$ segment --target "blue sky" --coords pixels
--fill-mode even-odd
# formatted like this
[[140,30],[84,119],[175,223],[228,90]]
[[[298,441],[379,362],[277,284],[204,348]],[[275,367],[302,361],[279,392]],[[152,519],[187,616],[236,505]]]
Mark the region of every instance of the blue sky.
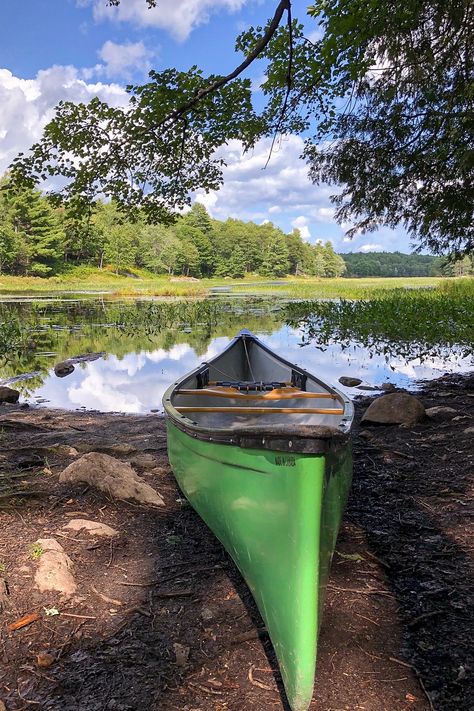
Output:
[[[0,172],[5,169],[18,151],[26,150],[40,136],[42,127],[53,114],[54,105],[61,99],[87,101],[96,95],[114,104],[123,104],[126,100],[124,89],[127,83],[143,81],[149,68],[163,69],[171,65],[183,69],[197,63],[205,72],[226,73],[241,60],[234,52],[234,39],[239,32],[251,25],[262,24],[273,14],[275,3],[267,0],[160,0],[158,9],[148,11],[145,0],[123,0],[119,8],[108,8],[105,0],[22,0],[16,3],[4,2],[2,9],[2,22],[0,26]],[[287,232],[297,226],[308,241],[331,239],[338,251],[410,250],[409,241],[402,229],[394,231],[385,229],[347,241],[343,228],[335,223],[329,198],[334,189],[324,186],[313,186],[307,178],[306,166],[299,158],[303,144],[298,136],[288,136],[279,142],[267,169],[263,170],[269,150],[269,141],[261,141],[250,154],[243,155],[238,140],[221,150],[228,164],[224,175],[225,183],[220,192],[197,196],[213,217],[220,219],[232,217],[259,222],[271,220]],[[307,2],[294,1],[293,15],[306,23],[310,35],[318,28],[306,15]],[[258,83],[260,69],[256,66],[249,75]]]

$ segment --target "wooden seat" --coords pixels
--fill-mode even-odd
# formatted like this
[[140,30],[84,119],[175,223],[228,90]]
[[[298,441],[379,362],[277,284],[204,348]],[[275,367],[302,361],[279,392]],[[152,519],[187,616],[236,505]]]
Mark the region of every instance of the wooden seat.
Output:
[[232,387],[216,386],[214,388],[192,389],[184,389],[176,391],[175,395],[182,395],[203,397],[218,397],[230,399],[257,400],[316,399],[329,399],[338,400],[337,395],[330,393],[316,393],[304,391],[291,386],[279,388],[264,392],[252,393],[242,392]]
[[275,414],[315,414],[336,415],[340,416],[344,414],[343,408],[307,408],[263,407],[231,407],[233,406],[216,407],[181,406],[183,407],[175,407],[178,412],[183,414],[190,413],[210,413],[237,414],[250,414],[254,415]]

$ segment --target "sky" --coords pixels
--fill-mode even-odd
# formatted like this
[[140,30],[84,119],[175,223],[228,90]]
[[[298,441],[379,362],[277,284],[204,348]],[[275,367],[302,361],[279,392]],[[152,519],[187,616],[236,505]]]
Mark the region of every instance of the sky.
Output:
[[[205,72],[227,73],[240,63],[242,57],[234,52],[235,37],[248,26],[263,24],[273,15],[275,3],[270,0],[159,0],[157,9],[148,9],[145,0],[123,0],[118,8],[107,7],[106,0],[20,0],[14,3],[3,0],[0,30],[0,175],[19,152],[27,150],[40,136],[45,123],[54,116],[54,106],[61,100],[85,102],[96,96],[114,105],[123,105],[127,102],[126,84],[144,82],[150,68],[161,70],[171,66],[185,70],[196,63]],[[262,139],[251,152],[244,154],[240,142],[234,140],[220,150],[227,163],[224,173],[224,185],[219,191],[195,196],[215,219],[225,220],[230,217],[261,223],[271,221],[287,232],[296,226],[310,243],[330,239],[338,252],[411,251],[410,241],[403,229],[392,230],[385,228],[349,240],[345,235],[348,226],[335,223],[330,197],[336,188],[324,185],[315,186],[308,180],[306,164],[300,158],[303,146],[301,137],[290,135],[278,141],[268,166],[264,168],[270,150],[270,139]],[[293,0],[293,15],[305,23],[309,37],[318,27],[306,14],[307,1]],[[258,103],[259,67],[252,68],[247,75],[253,79]]]

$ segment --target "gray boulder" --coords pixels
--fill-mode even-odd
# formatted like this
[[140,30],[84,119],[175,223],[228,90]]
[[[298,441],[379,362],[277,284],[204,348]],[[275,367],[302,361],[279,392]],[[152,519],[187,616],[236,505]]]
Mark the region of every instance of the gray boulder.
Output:
[[415,397],[407,393],[397,392],[384,395],[374,400],[363,415],[362,422],[381,424],[399,424],[412,425],[422,420],[425,415],[425,409],[422,403]]
[[0,403],[10,403],[12,404],[17,403],[20,395],[19,391],[18,391],[7,386],[0,386]]
[[84,482],[106,493],[110,496],[117,499],[134,500],[140,503],[158,506],[164,506],[164,500],[155,490],[140,477],[136,473],[129,464],[120,461],[106,454],[96,452],[92,452],[84,455],[64,469],[58,481],[72,483]]
[[362,380],[358,378],[354,377],[345,376],[341,376],[339,379],[339,384],[340,382],[343,386],[350,387],[354,387],[360,385],[362,382]]
[[75,367],[72,363],[67,361],[63,361],[55,364],[54,369],[55,375],[60,378],[65,377],[75,371]]

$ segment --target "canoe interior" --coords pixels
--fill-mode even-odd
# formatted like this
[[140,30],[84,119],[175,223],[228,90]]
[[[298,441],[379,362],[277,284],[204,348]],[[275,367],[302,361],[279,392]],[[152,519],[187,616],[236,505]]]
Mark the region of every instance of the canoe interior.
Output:
[[[290,425],[341,427],[341,423],[347,419],[346,401],[337,391],[321,382],[315,377],[284,361],[267,349],[254,337],[238,337],[221,355],[210,361],[199,372],[195,371],[179,382],[179,386],[172,391],[170,402],[171,406],[201,427],[211,430],[220,428],[240,430],[244,427]],[[258,383],[265,384],[259,389]]]

